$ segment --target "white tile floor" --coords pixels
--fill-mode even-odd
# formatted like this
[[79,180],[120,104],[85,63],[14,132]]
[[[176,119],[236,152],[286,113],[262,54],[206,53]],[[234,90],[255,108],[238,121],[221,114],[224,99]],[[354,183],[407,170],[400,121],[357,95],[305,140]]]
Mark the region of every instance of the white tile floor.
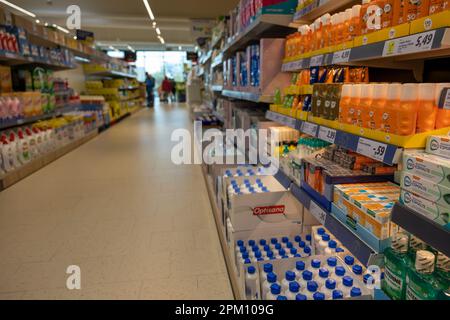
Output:
[[[232,293],[201,170],[198,166],[174,166],[170,160],[170,135],[173,129],[192,126],[185,106],[160,105],[154,110],[144,110],[107,131],[95,139],[10,188],[0,193],[0,299],[233,299]],[[81,269],[81,291],[69,291],[66,287],[66,267],[77,264]]]

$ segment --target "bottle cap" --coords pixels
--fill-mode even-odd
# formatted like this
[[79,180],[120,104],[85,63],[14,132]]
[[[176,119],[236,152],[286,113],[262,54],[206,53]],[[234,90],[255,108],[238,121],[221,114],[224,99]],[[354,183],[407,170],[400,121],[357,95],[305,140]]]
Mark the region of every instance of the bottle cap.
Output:
[[268,258],[273,258],[274,257],[274,253],[272,251],[268,251],[266,254]]
[[305,263],[302,261],[297,261],[296,264],[296,270],[301,271],[305,270]]
[[270,283],[275,283],[277,280],[277,275],[272,272],[270,272],[267,276],[267,281]]
[[279,295],[277,298],[277,301],[287,301],[288,300],[286,296]]
[[271,251],[270,246],[268,245],[264,245],[263,250],[267,252],[270,251]]
[[306,235],[306,241],[311,242],[312,238],[310,234]]
[[321,20],[322,19],[318,18],[314,21],[314,24],[315,30],[319,30],[321,26]]
[[362,275],[363,270],[362,266],[358,265],[354,265],[352,268],[353,273],[355,273],[357,275]]
[[388,91],[389,86],[390,85],[382,83],[384,84],[374,84],[373,87],[373,98],[376,99],[386,99]]
[[318,227],[317,232],[320,236],[324,235],[326,231],[325,230],[324,228],[319,228]]
[[330,241],[330,235],[326,234],[322,235],[322,241],[323,241],[327,242]]
[[311,252],[311,248],[309,246],[305,246],[304,251],[305,254],[310,254]]
[[301,248],[305,248],[306,244],[304,241],[300,241],[299,243],[299,247]]
[[256,245],[256,244],[255,240],[249,240],[248,243],[249,246],[252,247]]
[[363,282],[366,284],[372,284],[374,280],[373,276],[370,274],[365,274],[363,277]]
[[334,290],[336,287],[336,281],[333,279],[327,279],[325,283],[325,287],[330,290]]
[[245,259],[244,264],[251,264],[251,260],[249,259]]
[[290,250],[290,254],[295,255],[298,253],[297,249],[295,248],[291,248]]
[[386,96],[388,101],[399,101],[401,98],[402,89],[402,85],[398,83],[393,83],[388,85],[387,95]]
[[279,250],[282,249],[282,245],[279,243],[278,242],[275,246],[275,249]]
[[269,273],[273,272],[273,265],[269,263],[268,264],[264,264],[263,269],[265,273]]
[[259,242],[260,245],[264,247],[266,244],[267,246],[267,241],[265,239],[261,239]]
[[246,247],[243,246],[239,248],[240,252],[240,253],[244,253],[248,251],[247,250]]
[[393,235],[391,243],[391,246],[394,251],[401,253],[406,253],[408,249],[408,238],[407,234],[403,233],[398,233]]
[[255,258],[257,258],[258,259],[262,257],[262,253],[260,251],[256,251],[255,254]]
[[344,276],[343,279],[343,285],[347,287],[352,287],[353,285],[353,278],[352,278],[348,276]]
[[296,301],[305,301],[307,300],[307,296],[302,294],[297,294],[296,297]]
[[301,236],[296,236],[294,240],[295,242],[299,243],[301,240],[302,242],[302,240]]
[[270,286],[271,292],[274,295],[280,295],[281,291],[281,286],[275,283]]
[[351,289],[350,296],[353,297],[358,297],[362,295],[361,289],[356,287],[354,287]]
[[307,284],[307,290],[310,292],[316,292],[318,289],[318,284],[314,281],[308,281]]
[[342,87],[342,94],[341,92],[342,97],[350,97],[352,93],[352,89],[353,85],[351,84],[344,84]]
[[346,9],[344,13],[344,21],[348,21],[352,19],[352,14],[353,12],[351,8],[347,9]]
[[340,248],[336,248],[336,253],[339,253],[344,252],[344,249]]
[[289,291],[292,293],[298,293],[300,290],[300,286],[298,282],[292,281],[294,282],[290,282],[289,287]]
[[243,252],[242,255],[242,257],[244,260],[249,258],[249,253],[247,252]]
[[238,240],[237,242],[237,246],[242,247],[244,246],[244,242],[242,240]]
[[252,251],[255,252],[259,251],[259,246],[255,245],[252,247]]
[[286,247],[290,249],[293,248],[293,244],[291,242],[287,242],[286,245]]
[[437,85],[436,83],[435,96],[435,101],[436,105],[440,105],[439,104],[441,98],[442,92],[445,88],[450,88],[450,83],[438,83]]
[[272,238],[271,240],[271,244],[277,244],[278,242],[279,241],[275,238]]
[[335,257],[331,257],[327,259],[327,262],[328,266],[333,267],[335,267],[337,264],[337,258]]
[[450,259],[444,254],[440,252],[438,252],[436,264],[436,267],[440,270],[445,272],[448,273],[450,272]]
[[346,271],[345,272],[345,268],[340,266],[339,266],[335,268],[335,272],[337,276],[344,276]]
[[345,19],[345,12],[339,12],[337,18],[337,23],[339,24],[344,23]]
[[285,256],[286,255],[286,251],[284,249],[280,249],[279,251],[279,255],[281,256]]
[[317,259],[313,259],[311,262],[311,265],[312,267],[318,269],[316,268],[320,268],[321,264],[321,261]]
[[328,269],[324,268],[320,268],[319,271],[319,277],[324,278],[328,278],[329,274],[329,273]]
[[290,281],[294,281],[296,277],[295,273],[291,271],[286,271],[285,275],[286,279],[286,280]]
[[334,290],[332,296],[333,300],[343,299],[343,292],[339,290]]
[[402,87],[400,99],[402,101],[417,101],[418,99],[418,84],[410,83],[406,84],[403,84]]
[[289,242],[289,238],[287,237],[283,237],[282,239],[282,243],[286,243]]
[[329,248],[334,249],[336,249],[337,245],[337,242],[333,240],[330,240],[328,244]]
[[255,274],[256,272],[256,268],[254,266],[250,266],[249,268],[248,266],[248,273],[251,274]]
[[436,86],[434,83],[422,83],[420,84],[419,85],[419,95],[418,99],[421,101],[434,101],[435,98]]
[[361,5],[354,5],[352,8],[352,18],[359,18],[360,16],[361,9]]
[[344,260],[346,264],[350,266],[354,264],[355,260],[353,256],[351,256],[347,255]]
[[304,272],[303,270],[302,276],[303,280],[307,281],[311,281],[313,276],[312,272],[311,272],[307,270],[305,270]]
[[434,272],[435,266],[435,255],[431,252],[424,250],[418,250],[416,254],[415,269],[416,267],[417,272],[422,273],[429,274]]
[[313,296],[314,300],[318,301],[319,300],[325,300],[325,296],[324,294],[320,292],[315,292]]

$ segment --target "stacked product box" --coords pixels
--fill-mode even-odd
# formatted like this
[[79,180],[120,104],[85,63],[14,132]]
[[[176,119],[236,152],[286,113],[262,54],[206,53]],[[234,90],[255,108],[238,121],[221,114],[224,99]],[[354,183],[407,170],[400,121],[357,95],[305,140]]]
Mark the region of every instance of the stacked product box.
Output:
[[403,162],[403,170],[401,180],[402,193],[401,194],[401,203],[447,229],[450,228],[449,220],[450,208],[450,159],[443,157],[450,155],[450,139],[446,137],[431,136],[428,140],[427,148],[426,152],[420,151],[404,153]]

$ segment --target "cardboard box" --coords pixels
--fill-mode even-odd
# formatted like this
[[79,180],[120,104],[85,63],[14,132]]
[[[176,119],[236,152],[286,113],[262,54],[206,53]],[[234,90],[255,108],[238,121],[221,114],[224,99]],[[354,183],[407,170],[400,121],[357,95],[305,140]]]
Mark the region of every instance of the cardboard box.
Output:
[[420,196],[427,200],[428,200],[444,207],[450,207],[450,188],[442,186],[424,178],[408,173],[404,171],[401,176],[401,187],[405,190]]
[[8,93],[12,92],[12,81],[11,68],[7,66],[0,66],[0,93]]
[[14,26],[21,27],[25,29],[27,31],[31,32],[35,29],[34,24],[35,26],[35,22],[32,20],[26,17],[13,14],[12,17],[12,22]]
[[443,157],[448,158],[450,158],[450,136],[429,136],[427,142],[426,148],[426,152],[432,154]]
[[441,206],[435,203],[416,195],[415,194],[405,190],[402,190],[401,195],[400,202],[407,207],[421,214],[430,220],[435,222],[444,227],[445,229],[450,230],[449,216],[450,214],[450,208],[448,205],[447,207]]
[[448,159],[431,154],[426,153],[421,151],[409,153],[408,152],[404,153],[403,160],[403,170],[411,174],[420,176],[428,180],[446,187],[450,187],[450,159]]

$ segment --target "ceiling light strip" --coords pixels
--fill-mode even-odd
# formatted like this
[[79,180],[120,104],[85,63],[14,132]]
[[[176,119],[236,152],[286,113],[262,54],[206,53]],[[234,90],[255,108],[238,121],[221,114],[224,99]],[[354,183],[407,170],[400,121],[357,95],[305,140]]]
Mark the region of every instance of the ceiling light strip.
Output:
[[152,21],[156,19],[155,18],[151,8],[148,2],[148,0],[143,0],[145,6],[148,12],[149,16]]
[[37,16],[35,14],[20,7],[8,1],[2,0],[0,0],[0,3],[2,3],[23,13],[34,18]]

